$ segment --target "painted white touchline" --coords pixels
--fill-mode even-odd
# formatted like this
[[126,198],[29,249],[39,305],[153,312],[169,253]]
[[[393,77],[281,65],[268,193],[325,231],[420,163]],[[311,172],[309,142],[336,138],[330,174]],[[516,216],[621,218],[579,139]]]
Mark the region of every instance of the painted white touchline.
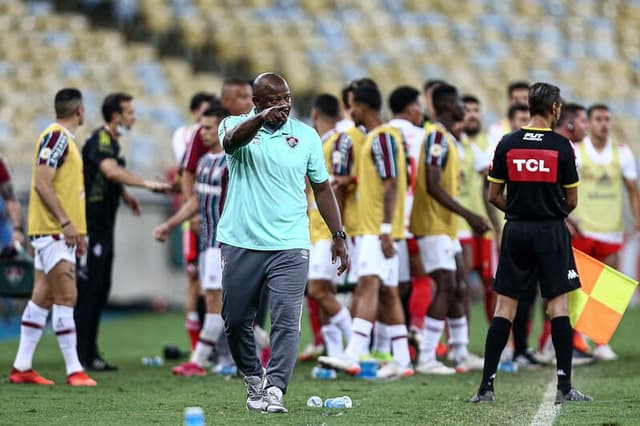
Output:
[[552,425],[557,415],[559,414],[561,405],[555,405],[556,385],[555,374],[548,385],[543,396],[543,399],[535,415],[532,419],[530,425],[533,426],[545,426]]

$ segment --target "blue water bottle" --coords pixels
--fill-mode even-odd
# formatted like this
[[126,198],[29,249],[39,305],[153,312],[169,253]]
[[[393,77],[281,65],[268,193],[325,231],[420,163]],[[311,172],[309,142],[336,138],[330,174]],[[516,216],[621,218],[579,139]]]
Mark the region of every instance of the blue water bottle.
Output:
[[204,412],[201,407],[187,407],[184,411],[184,426],[205,426],[205,421]]
[[348,396],[343,396],[341,397],[333,398],[329,398],[325,400],[324,405],[325,408],[335,408],[339,409],[346,408],[352,408],[352,399]]

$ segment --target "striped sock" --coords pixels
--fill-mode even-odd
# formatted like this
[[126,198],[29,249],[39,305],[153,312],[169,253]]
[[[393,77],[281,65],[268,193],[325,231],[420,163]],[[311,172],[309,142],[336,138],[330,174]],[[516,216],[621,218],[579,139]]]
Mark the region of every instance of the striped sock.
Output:
[[65,363],[67,375],[83,370],[78,358],[77,351],[77,338],[75,324],[73,314],[73,307],[58,305],[53,305],[52,312],[52,321],[53,329],[56,335]]
[[40,307],[30,300],[24,310],[22,318],[19,346],[13,366],[20,371],[30,370],[32,367],[32,361],[34,353],[43,333],[49,311]]

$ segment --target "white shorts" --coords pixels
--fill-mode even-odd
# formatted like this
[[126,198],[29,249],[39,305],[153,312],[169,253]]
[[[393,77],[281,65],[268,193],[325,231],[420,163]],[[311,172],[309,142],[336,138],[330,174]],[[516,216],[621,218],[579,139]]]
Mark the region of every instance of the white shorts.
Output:
[[457,239],[453,240],[447,235],[437,235],[433,236],[427,236],[418,238],[417,240],[420,251],[421,258],[426,272],[429,273],[439,269],[452,271],[456,271],[456,266],[455,255],[461,251],[460,243]]
[[399,262],[399,276],[398,280],[401,283],[411,282],[410,264],[410,257],[407,242],[407,240],[403,240],[397,243],[397,247]]
[[75,265],[76,263],[76,246],[70,247],[66,245],[63,237],[55,238],[52,236],[45,236],[32,239],[31,243],[35,250],[34,257],[34,267],[36,270],[40,270],[47,274],[61,261],[67,261]]
[[199,276],[203,290],[218,290],[222,289],[222,279],[221,256],[221,252],[220,248],[208,248],[208,249],[200,253],[198,261],[199,271],[198,270]]
[[[362,235],[358,243],[359,245],[359,251],[357,263],[358,277],[374,275],[379,277],[383,285],[393,287],[398,285],[398,272],[399,263],[397,254],[390,258],[385,258],[381,248],[380,237],[377,235]],[[394,243],[397,251],[397,244]]]
[[357,283],[358,279],[358,259],[360,243],[361,236],[354,237],[348,237],[347,241],[347,245],[349,253],[349,266],[347,274],[347,283],[352,284]]
[[333,264],[331,258],[332,254],[331,251],[332,241],[328,240],[320,240],[313,243],[310,250],[308,280],[324,280],[333,282],[337,282],[337,270],[339,263],[338,259],[336,264]]

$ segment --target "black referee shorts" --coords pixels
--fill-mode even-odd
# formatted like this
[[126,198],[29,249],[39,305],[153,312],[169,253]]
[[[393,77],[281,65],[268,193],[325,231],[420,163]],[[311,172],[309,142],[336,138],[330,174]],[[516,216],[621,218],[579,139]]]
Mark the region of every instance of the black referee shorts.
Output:
[[507,221],[504,227],[499,261],[493,288],[496,293],[512,298],[517,299],[533,291],[532,287],[539,281],[542,298],[550,299],[579,288],[580,284],[570,243],[570,234],[563,219],[542,221]]

